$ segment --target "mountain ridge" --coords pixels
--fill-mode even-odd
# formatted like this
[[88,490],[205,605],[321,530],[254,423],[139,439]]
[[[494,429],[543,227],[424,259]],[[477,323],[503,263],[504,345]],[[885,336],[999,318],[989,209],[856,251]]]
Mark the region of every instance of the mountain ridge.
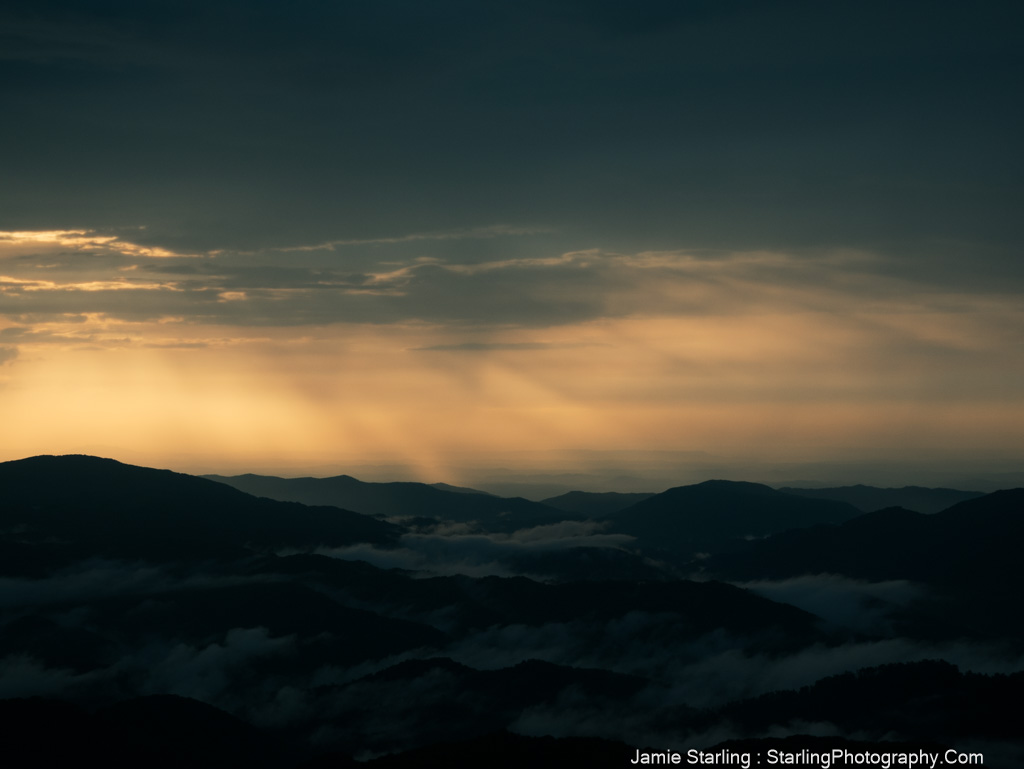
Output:
[[249,493],[273,499],[316,505],[331,505],[369,515],[388,517],[436,517],[464,523],[478,522],[487,527],[503,529],[515,526],[537,525],[562,518],[561,512],[544,504],[517,497],[506,498],[483,493],[438,488],[434,485],[409,481],[391,482],[366,482],[345,474],[323,478],[306,477],[298,478],[245,474],[237,476],[206,475],[202,477]]
[[[21,531],[22,544],[36,547],[42,553],[66,550],[70,558],[78,552],[117,557],[154,557],[161,561],[178,556],[194,558],[199,552],[222,553],[232,548],[239,552],[252,547],[342,545],[364,542],[393,545],[403,529],[353,511],[323,506],[316,507],[258,498],[228,486],[196,476],[127,464],[116,460],[85,455],[42,455],[0,463],[0,486],[3,490],[0,528]],[[11,550],[14,543],[4,540],[2,549]]]
[[962,501],[984,496],[984,492],[935,487],[907,486],[901,487],[878,487],[860,484],[850,486],[817,488],[778,487],[779,491],[805,497],[842,501],[851,504],[866,513],[876,510],[893,507],[902,507],[922,513],[936,513]]
[[675,551],[683,556],[697,552],[735,549],[751,538],[758,538],[789,529],[845,520],[858,516],[860,510],[841,502],[811,499],[787,494],[758,483],[713,479],[696,484],[674,487],[613,513],[611,530],[633,536],[644,546]]

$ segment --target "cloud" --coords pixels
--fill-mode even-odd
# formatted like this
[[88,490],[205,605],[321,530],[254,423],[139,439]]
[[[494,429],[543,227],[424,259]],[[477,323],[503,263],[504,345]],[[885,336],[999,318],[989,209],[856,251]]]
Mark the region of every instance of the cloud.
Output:
[[[151,337],[149,328],[142,332],[137,326],[129,327],[122,326],[116,327],[87,314],[77,315],[62,315],[55,319],[39,320],[31,326],[12,326],[0,330],[0,343],[12,342],[24,347],[39,348],[36,352],[46,351],[53,352],[53,348],[84,350],[120,349],[134,347],[145,349],[202,349],[215,344],[219,345],[232,344],[231,340],[220,338],[197,339],[183,335],[167,340],[143,341]],[[32,322],[32,318],[22,318],[23,321]]]
[[699,707],[717,706],[738,698],[755,696],[772,691],[794,689],[809,685],[825,677],[863,668],[893,663],[942,659],[957,665],[961,670],[988,674],[1016,672],[1024,668],[1024,658],[1019,653],[997,645],[961,641],[942,643],[925,643],[906,638],[890,638],[828,646],[816,645],[782,656],[751,653],[739,646],[717,650],[709,648],[707,654],[688,659],[679,664],[668,663],[666,679],[673,686],[667,700]]
[[[80,673],[61,668],[49,668],[27,654],[14,654],[0,659],[0,697],[23,697],[34,696],[99,698],[104,699],[169,693],[196,699],[237,712],[246,710],[247,699],[258,695],[261,703],[269,694],[244,686],[246,670],[259,660],[291,653],[297,643],[294,636],[271,638],[264,627],[230,629],[221,641],[198,646],[174,642],[161,638],[159,628],[150,634],[148,642],[129,648],[122,648],[119,657],[112,664]],[[255,708],[254,702],[247,705]]]
[[644,695],[647,708],[676,707],[708,708],[778,690],[798,689],[830,675],[891,663],[943,659],[965,671],[1008,674],[1024,670],[1024,658],[1018,650],[1004,644],[967,641],[925,642],[900,637],[813,644],[783,652],[761,650],[762,637],[755,633],[745,636],[717,630],[695,637],[678,615],[635,611],[606,622],[578,621],[551,623],[538,626],[513,625],[493,627],[463,635],[446,652],[460,663],[479,668],[507,667],[532,658],[579,667],[600,668],[643,677],[656,683]]
[[[435,652],[477,669],[494,670],[534,658],[579,668],[598,668],[647,677],[651,682],[626,701],[596,703],[569,687],[552,701],[529,708],[511,719],[512,729],[525,734],[592,735],[657,744],[708,743],[712,732],[688,733],[684,717],[694,708],[714,708],[736,699],[808,685],[828,675],[894,662],[946,659],[964,670],[990,674],[1024,670],[1019,650],[968,641],[922,642],[907,638],[857,640],[766,651],[758,631],[746,636],[717,630],[695,637],[687,622],[674,612],[629,611],[610,620],[580,619],[529,626],[517,624],[459,631],[447,647]],[[307,638],[272,637],[264,627],[235,627],[211,642],[185,643],[175,639],[175,628],[150,628],[134,646],[120,648],[112,663],[84,674],[46,666],[26,655],[14,654],[0,660],[0,696],[79,696],[109,700],[151,693],[173,693],[203,700],[262,725],[302,730],[323,724],[313,741],[323,745],[349,744],[364,729],[365,744],[384,745],[430,737],[419,709],[431,702],[483,707],[442,672],[423,676],[411,682],[360,681],[364,676],[423,653],[413,652],[348,667],[325,665],[312,669],[299,665]],[[199,585],[203,576],[176,581],[154,569],[97,561],[65,572],[61,579],[4,581],[0,593],[8,598],[5,608],[53,607],[51,619],[66,626],[89,627],[89,614],[81,605],[88,600],[118,595],[147,595],[156,602],[167,586]],[[813,581],[790,580],[762,585],[778,595],[809,596],[824,602],[827,594],[884,597],[894,603],[911,599],[914,587],[900,582],[868,584],[829,578]],[[492,542],[524,548],[561,545],[571,540],[601,535],[592,524],[571,521],[520,531]],[[843,731],[836,724],[776,724],[773,733]],[[728,724],[721,724],[713,735],[730,736]],[[432,618],[443,625],[445,609]],[[350,684],[321,691],[318,686]],[[397,607],[376,606],[385,613]]]
[[[575,251],[478,263],[405,258],[392,265],[327,265],[314,253],[245,260],[229,254],[190,260],[136,260],[109,254],[118,267],[64,259],[46,270],[22,264],[9,276],[24,283],[6,285],[0,309],[22,337],[18,366],[3,368],[23,384],[9,420],[38,408],[42,399],[59,405],[46,438],[27,423],[22,431],[37,452],[72,432],[75,446],[90,446],[100,428],[95,402],[110,402],[112,418],[133,434],[120,444],[177,446],[194,453],[198,435],[218,434],[218,455],[240,452],[265,466],[278,466],[285,452],[310,465],[319,451],[411,457],[435,479],[444,477],[445,451],[499,451],[542,443],[553,448],[618,445],[664,449],[699,448],[726,455],[789,452],[802,459],[836,434],[844,445],[884,445],[895,451],[952,441],[966,452],[982,446],[1010,452],[1012,441],[1005,415],[1020,398],[1024,359],[1006,355],[1023,331],[1016,298],[951,291],[885,274],[879,259],[859,253],[790,254],[700,251],[621,252]],[[65,390],[69,371],[93,389]],[[124,349],[116,354],[82,353],[84,347]]]
[[143,693],[171,693],[212,703],[221,702],[228,689],[237,690],[237,680],[241,671],[257,659],[290,651],[295,645],[295,636],[271,638],[265,627],[250,628],[236,628],[227,632],[222,643],[215,642],[201,648],[178,643],[157,656],[152,649],[144,649],[133,662],[140,664],[145,657],[146,678],[142,688]]
[[[1016,10],[930,10],[924,35],[918,6],[890,14],[881,26],[873,12],[801,11],[744,3],[726,10],[656,3],[624,8],[574,2],[472,7],[301,3],[287,13],[214,1],[199,8],[200,26],[162,6],[119,4],[82,7],[56,0],[42,17],[24,7],[3,9],[4,57],[17,64],[5,85],[5,106],[20,119],[0,125],[0,142],[17,148],[0,191],[1,314],[22,326],[88,315],[89,334],[132,323],[133,354],[57,359],[61,351],[23,346],[14,389],[67,380],[66,371],[111,372],[96,390],[129,403],[126,371],[155,372],[165,391],[138,407],[140,434],[118,441],[208,445],[282,445],[271,436],[315,401],[316,453],[337,435],[347,445],[415,454],[465,428],[464,449],[489,431],[525,446],[528,434],[562,448],[594,443],[720,450],[734,424],[764,425],[741,437],[745,445],[763,447],[777,435],[802,444],[813,429],[854,444],[936,444],[925,411],[941,414],[943,440],[990,419],[976,410],[1019,413],[1019,345],[1020,218],[1011,202],[1019,147],[1018,117],[1004,95],[1016,90]],[[227,361],[204,356],[202,336],[232,336],[211,327],[279,331],[278,341]],[[443,401],[452,391],[470,417],[448,432],[434,425],[430,439],[401,440],[428,409],[403,404]],[[288,334],[319,337],[320,361],[284,367]],[[68,407],[63,434],[37,438],[87,443],[99,431]],[[976,444],[1012,443],[1008,428],[987,428]],[[387,365],[350,358],[374,345]],[[228,391],[261,393],[235,410]],[[665,319],[675,326],[638,332],[639,321]],[[176,338],[157,322],[203,329]],[[251,431],[269,413],[283,416],[267,431]],[[850,404],[877,411],[876,420],[845,409]],[[393,350],[434,352],[399,361]],[[250,405],[260,418],[227,419]],[[369,325],[396,331],[384,344]],[[902,433],[894,443],[882,436],[894,422]],[[352,388],[355,370],[376,381]],[[805,412],[817,403],[837,420]]]
[[118,235],[100,233],[94,230],[27,230],[25,231],[0,231],[0,258],[16,256],[29,256],[47,254],[55,247],[89,253],[114,253],[130,257],[164,258],[188,256],[161,247],[141,245]]
[[814,614],[835,625],[865,632],[883,632],[890,629],[889,617],[893,611],[923,596],[923,588],[905,580],[870,582],[852,579],[839,575],[818,574],[802,576],[780,581],[759,581],[735,584],[772,600],[791,604]]
[[397,548],[383,549],[368,545],[357,545],[343,548],[321,549],[317,553],[345,560],[362,560],[381,568],[398,568],[438,575],[464,574],[470,576],[510,576],[516,574],[531,573],[530,556],[576,548],[627,548],[634,540],[628,535],[602,533],[607,523],[564,521],[516,531],[510,534],[466,534],[459,530],[440,529],[443,533],[401,535]]
[[12,578],[6,577],[0,578],[0,609],[20,611],[28,608],[72,602],[77,603],[116,596],[137,595],[189,588],[223,586],[267,580],[259,577],[222,577],[203,574],[177,575],[163,568],[143,563],[131,563],[98,559],[92,559],[76,563],[47,577],[39,579]]
[[0,699],[24,697],[64,697],[93,683],[101,676],[95,672],[77,673],[68,669],[47,667],[29,655],[20,654],[6,656],[0,660]]
[[261,254],[217,253],[198,258],[142,259],[111,236],[82,243],[77,233],[66,245],[73,253],[52,253],[52,233],[41,233],[50,251],[10,262],[0,282],[7,317],[58,320],[69,315],[88,315],[130,323],[175,318],[187,323],[241,327],[433,324],[463,338],[410,348],[417,351],[511,352],[584,348],[606,343],[597,341],[502,338],[511,329],[551,329],[610,319],[800,317],[815,312],[836,323],[884,338],[881,343],[904,355],[970,355],[980,338],[968,327],[937,334],[923,327],[938,318],[970,315],[1004,325],[1003,336],[1020,330],[1008,304],[997,297],[941,291],[924,276],[911,280],[886,274],[886,260],[863,251],[827,250],[814,254],[765,251],[675,250],[623,253],[591,249],[527,256],[496,253],[483,260],[399,256],[395,261],[363,259],[354,270],[316,254]]
[[464,351],[468,352],[487,351],[500,351],[568,349],[597,346],[593,343],[565,343],[531,342],[520,343],[506,342],[465,342],[461,343],[435,345],[424,347],[412,348],[413,351]]
[[17,347],[9,346],[0,346],[0,365],[7,364],[17,358],[19,352]]
[[476,240],[500,237],[542,234],[551,231],[547,228],[529,227],[519,227],[503,225],[493,225],[452,231],[416,233],[396,236],[355,239],[343,239],[328,241],[317,245],[284,247],[277,249],[283,252],[294,252],[324,250],[332,251],[341,246],[350,246],[413,243],[423,241]]
[[[890,15],[883,31],[870,11],[846,14],[839,26],[833,13],[730,3],[727,12],[649,2],[629,11],[604,3],[493,4],[456,13],[444,3],[425,11],[402,3],[373,8],[302,3],[288,17],[260,8],[219,2],[203,5],[201,30],[162,8],[119,5],[77,8],[55,1],[43,20],[17,8],[4,11],[5,56],[20,63],[7,97],[23,119],[4,129],[6,143],[22,147],[23,157],[11,168],[6,217],[56,229],[53,219],[93,226],[144,222],[165,241],[202,243],[204,252],[231,247],[393,243],[517,230],[493,222],[529,222],[532,228],[587,233],[588,243],[613,248],[631,238],[647,249],[687,233],[696,244],[750,247],[753,240],[792,246],[820,243],[983,241],[1017,237],[1004,200],[1014,153],[1013,113],[999,96],[1012,84],[1013,12],[1000,8],[967,16],[948,8],[929,14],[930,35],[920,33],[918,4]],[[962,82],[942,77],[947,71],[966,72]],[[923,73],[916,61],[936,64]]]
[[[66,343],[72,339],[69,335],[61,334],[49,329],[34,328],[29,326],[11,326],[0,330],[0,341],[9,342],[41,344]],[[95,337],[90,335],[76,337],[78,341],[89,342],[95,341]]]
[[141,346],[152,349],[203,349],[209,347],[211,343],[205,342],[173,341],[172,342],[150,343],[146,343]]

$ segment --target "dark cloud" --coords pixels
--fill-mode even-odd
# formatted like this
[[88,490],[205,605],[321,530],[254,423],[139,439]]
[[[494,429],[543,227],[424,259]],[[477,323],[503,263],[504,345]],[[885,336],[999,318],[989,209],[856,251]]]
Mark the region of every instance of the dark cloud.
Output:
[[[340,422],[363,422],[374,409],[342,410],[341,398],[366,399],[356,388],[321,384],[342,369],[402,382],[402,398],[452,394],[452,377],[494,406],[559,405],[549,439],[576,446],[601,429],[615,442],[732,444],[739,434],[725,425],[690,430],[707,400],[805,407],[864,403],[942,405],[940,421],[900,417],[898,443],[933,443],[933,429],[959,435],[963,425],[989,424],[976,412],[1012,408],[1019,396],[1019,296],[1024,286],[1022,176],[1024,54],[1017,38],[1024,7],[1014,3],[752,2],[569,0],[471,3],[466,0],[278,3],[17,1],[0,7],[0,98],[13,119],[0,123],[4,176],[0,197],[0,319],[42,334],[4,343],[8,376],[74,365],[56,345],[220,347],[194,326],[241,327],[252,344],[230,366],[239,381],[320,409],[331,392]],[[810,430],[831,430],[841,444],[860,441],[852,416],[837,430],[814,418],[784,416],[785,442],[755,442],[761,452],[802,444]],[[160,380],[192,400],[215,397],[195,379],[214,354],[150,354],[187,372]],[[394,324],[404,328],[302,332],[306,364],[278,366],[288,329],[333,324]],[[358,364],[338,352],[343,335],[386,353]],[[498,387],[515,357],[536,387]],[[624,328],[649,317],[680,319],[672,332]],[[218,420],[188,423],[242,437],[217,401]],[[633,429],[633,419],[670,402],[675,410]],[[609,343],[590,357],[570,347],[590,339]],[[986,445],[1008,446],[1011,438],[980,426]],[[96,430],[65,418],[66,429],[90,437]],[[89,319],[78,337],[55,326]],[[594,411],[568,418],[570,402]],[[68,234],[18,239],[11,232]],[[431,376],[393,376],[420,366]],[[367,438],[345,429],[363,452]],[[747,329],[725,321],[745,314]],[[181,413],[207,413],[193,401]]]
[[[810,6],[804,3],[581,3],[294,3],[286,8],[221,0],[211,3],[7,4],[0,88],[17,120],[0,125],[0,139],[11,149],[0,199],[0,230],[81,228],[120,238],[107,247],[24,253],[4,260],[2,274],[25,280],[122,280],[137,287],[148,277],[160,285],[148,291],[39,291],[4,283],[4,313],[22,319],[88,312],[137,321],[177,315],[204,322],[267,325],[409,321],[546,326],[638,311],[707,312],[745,305],[757,296],[716,294],[703,301],[660,294],[656,269],[639,285],[608,260],[538,263],[565,253],[634,254],[650,249],[777,250],[811,262],[832,248],[858,248],[876,255],[870,274],[991,291],[1019,285],[1021,109],[1004,95],[1018,90],[1024,71],[1012,31],[1021,12],[1007,3],[967,9],[923,3]],[[746,264],[750,281],[818,284],[822,270],[780,272]],[[507,341],[473,340],[426,349],[512,349]],[[144,246],[205,258],[145,260]],[[518,267],[472,272],[457,267],[511,262]],[[876,281],[857,295],[899,291]],[[847,263],[833,273],[859,273]]]
[[[106,269],[64,257],[45,272],[23,265],[0,284],[5,314],[21,321],[34,317],[60,319],[92,313],[135,322],[176,316],[191,322],[246,326],[424,322],[482,327],[536,327],[564,325],[602,317],[723,315],[778,311],[911,311],[972,312],[978,302],[1002,301],[1003,296],[979,293],[955,295],[924,277],[913,280],[887,275],[883,257],[857,252],[814,253],[673,251],[626,254],[590,250],[465,262],[431,256],[409,259],[393,254],[369,271],[352,272],[335,269],[316,252],[248,255],[216,254],[201,258],[140,258],[129,253],[135,244],[123,243],[103,247],[129,252],[107,255],[118,268]],[[438,351],[533,350],[570,346],[574,343],[512,342],[485,339],[418,348]],[[908,341],[915,347],[943,345],[913,336]],[[1015,321],[1005,318],[1006,332],[1015,333]],[[28,334],[27,328],[9,334]]]
[[[394,239],[418,232],[477,228],[496,221],[563,232],[560,248],[779,247],[820,244],[906,249],[953,241],[963,244],[958,261],[982,244],[1019,244],[1020,108],[1006,94],[1018,91],[1023,70],[1015,35],[1021,10],[1005,2],[970,8],[921,2],[814,5],[803,3],[537,3],[293,3],[285,7],[220,1],[212,3],[7,4],[2,76],[5,104],[20,117],[0,128],[5,146],[19,149],[6,162],[2,228],[148,225],[143,241],[188,250]],[[1004,252],[985,259],[991,268],[1015,269]]]

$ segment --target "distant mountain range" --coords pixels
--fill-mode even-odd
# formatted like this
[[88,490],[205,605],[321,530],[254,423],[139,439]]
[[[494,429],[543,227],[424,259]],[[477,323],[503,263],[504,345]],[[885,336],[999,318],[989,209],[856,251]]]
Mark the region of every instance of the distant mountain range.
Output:
[[779,579],[803,574],[832,573],[873,580],[908,579],[956,587],[1021,581],[1020,555],[1024,537],[1024,489],[999,491],[957,504],[941,512],[929,515],[893,508],[857,516],[838,525],[818,526],[783,533],[752,545],[744,551],[717,556],[709,563],[718,573],[741,579]]
[[957,503],[982,496],[982,492],[912,486],[897,488],[880,488],[863,485],[828,488],[803,488],[779,487],[778,491],[811,498],[836,500],[852,505],[863,512],[870,512],[887,508],[900,507],[922,513],[936,513]]
[[[373,484],[347,477],[297,480],[248,475],[217,481],[85,456],[44,456],[0,464],[0,715],[7,739],[0,753],[5,766],[50,766],[75,760],[113,767],[242,766],[269,769],[626,765],[640,748],[724,744],[735,750],[928,747],[984,743],[987,767],[1021,765],[1015,702],[1023,688],[1024,615],[1015,610],[1024,587],[1024,488],[976,496],[927,514],[893,506],[863,514],[852,502],[719,479],[650,494],[568,494],[539,503],[417,483]],[[931,504],[971,491],[852,487],[835,491],[869,505],[891,493]],[[270,495],[305,496],[313,505]]]
[[[772,726],[798,720],[831,723],[855,724],[859,734],[878,739],[889,733],[912,734],[918,739],[940,744],[967,737],[1014,738],[1019,735],[1019,721],[999,703],[1024,697],[1024,673],[994,676],[964,673],[951,663],[938,660],[926,660],[913,663],[891,664],[828,677],[800,690],[770,693],[724,706],[715,715],[752,731],[769,731]],[[920,709],[923,700],[929,701],[930,719],[919,719]]]
[[435,485],[412,482],[364,482],[347,475],[322,478],[289,478],[247,474],[236,476],[207,475],[202,477],[227,485],[256,496],[311,505],[330,505],[370,515],[386,517],[426,517],[466,523],[475,521],[492,530],[521,528],[563,519],[561,512],[543,504],[520,498],[502,498],[469,489],[451,487],[439,488]]
[[455,634],[497,626],[541,627],[548,623],[579,621],[607,621],[636,611],[683,618],[687,636],[722,628],[737,633],[752,632],[760,628],[775,627],[805,642],[817,637],[814,616],[790,606],[773,602],[722,582],[664,581],[580,581],[562,584],[545,584],[522,577],[509,578],[456,576],[421,578],[395,570],[381,570],[362,562],[342,560],[319,555],[302,554],[267,559],[251,567],[254,574],[287,575],[319,591],[327,591],[359,606],[372,602],[386,613],[424,621],[434,612],[444,611],[444,628]]
[[714,480],[694,485],[676,487],[642,500],[611,515],[611,530],[636,537],[641,547],[670,551],[681,555],[735,549],[750,540],[763,538],[778,532],[825,523],[836,523],[856,517],[860,511],[844,502],[808,498],[784,493],[760,484],[719,480]]
[[904,612],[901,627],[919,637],[948,638],[964,636],[995,639],[1015,638],[1015,643],[1024,643],[1024,616],[1013,608],[1024,588],[1024,571],[1019,567],[1024,540],[1024,488],[996,492],[960,503],[939,513],[929,515],[893,508],[866,514],[837,525],[815,527],[781,533],[741,551],[716,555],[705,562],[708,574],[732,580],[780,580],[815,574],[836,574],[871,582],[901,580],[930,586],[930,599],[915,602]]
[[619,511],[655,495],[654,493],[630,493],[608,492],[599,493],[593,492],[575,491],[542,500],[543,504],[568,512],[584,514],[590,517],[602,517]]
[[[309,694],[315,702],[344,701],[350,705],[340,713],[325,708],[326,717],[315,708],[311,709],[307,730],[337,728],[339,723],[349,732],[368,734],[363,739],[368,746],[386,749],[388,736],[375,745],[368,724],[391,719],[405,724],[409,742],[422,745],[480,737],[507,729],[526,711],[545,708],[564,696],[575,696],[596,706],[617,710],[619,702],[628,701],[652,683],[644,678],[604,670],[559,665],[533,659],[506,668],[478,670],[445,657],[403,661],[377,672],[347,683],[316,688]],[[408,692],[418,692],[417,702],[402,695]]]

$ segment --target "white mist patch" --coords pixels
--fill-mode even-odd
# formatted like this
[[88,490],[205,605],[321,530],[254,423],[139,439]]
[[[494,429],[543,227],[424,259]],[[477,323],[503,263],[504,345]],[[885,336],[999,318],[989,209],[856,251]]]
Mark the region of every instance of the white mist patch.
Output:
[[[229,687],[235,675],[254,659],[286,652],[295,644],[295,636],[271,637],[265,627],[237,628],[228,631],[222,643],[212,643],[200,648],[181,643],[159,650],[147,650],[155,657],[149,669],[144,691],[148,693],[170,693],[193,698],[213,704],[217,702]],[[139,658],[132,662],[141,663]]]
[[49,668],[29,655],[15,653],[0,660],[0,699],[27,697],[65,696],[78,688],[88,686],[100,676],[95,672],[77,674],[71,670],[63,668]]
[[833,574],[805,575],[779,581],[761,580],[734,584],[771,600],[792,605],[814,614],[832,624],[864,632],[886,630],[888,625],[886,617],[890,609],[908,604],[925,594],[922,587],[905,580],[870,582]]
[[82,604],[89,601],[118,596],[151,594],[180,589],[226,586],[261,582],[276,581],[273,577],[259,576],[255,577],[219,576],[200,574],[184,577],[175,575],[160,567],[140,562],[127,562],[99,559],[93,559],[74,564],[50,576],[39,579],[21,578],[0,578],[0,610],[60,603],[73,603]]
[[756,639],[719,630],[686,639],[685,626],[674,616],[634,611],[613,621],[552,623],[536,627],[513,625],[484,629],[453,643],[445,652],[458,662],[479,669],[509,667],[528,659],[539,659],[557,664],[606,670],[645,677],[653,683],[636,696],[638,705],[645,712],[676,706],[711,709],[739,699],[811,685],[825,677],[893,663],[908,663],[940,659],[955,665],[962,671],[986,674],[1010,674],[1024,669],[1024,654],[1003,645],[964,641],[929,643],[902,638],[852,642],[834,646],[817,643],[784,655],[755,651]]
[[924,643],[902,638],[865,642],[854,642],[832,647],[817,644],[784,657],[750,653],[740,648],[724,648],[695,661],[666,665],[664,679],[670,683],[669,702],[697,707],[716,707],[732,700],[757,696],[768,692],[795,689],[810,685],[823,678],[861,669],[896,663],[909,663],[940,659],[956,665],[960,671],[988,674],[1008,674],[1024,669],[1024,657],[1018,652],[995,645],[964,642],[940,643]]
[[50,604],[60,602],[78,602],[116,595],[145,593],[165,588],[169,585],[170,581],[161,569],[145,564],[133,564],[96,560],[81,563],[42,579],[12,578],[0,578],[0,608]]
[[380,568],[397,568],[439,575],[461,574],[474,577],[491,576],[510,576],[524,573],[509,562],[525,557],[575,548],[601,548],[622,549],[634,540],[630,535],[602,533],[608,523],[591,521],[562,521],[507,533],[464,533],[462,528],[440,529],[430,533],[410,533],[402,535],[397,548],[389,549],[363,544],[339,548],[318,548],[315,553],[339,559],[364,561]]

